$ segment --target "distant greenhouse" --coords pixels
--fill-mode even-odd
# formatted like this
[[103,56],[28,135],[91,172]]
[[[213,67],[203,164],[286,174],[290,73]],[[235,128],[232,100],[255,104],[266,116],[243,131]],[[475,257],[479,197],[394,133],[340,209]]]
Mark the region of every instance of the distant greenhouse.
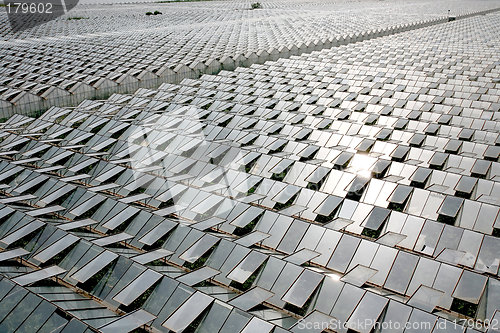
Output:
[[[323,49],[447,21],[449,7],[460,17],[498,8],[496,1],[469,2],[465,1],[434,2],[430,4],[417,1],[407,4],[396,2],[381,2],[366,11],[363,3],[340,2],[321,3],[321,9],[314,5],[293,0],[267,3],[257,10],[249,10],[251,5],[241,1],[222,1],[175,3],[147,3],[118,5],[82,3],[64,16],[29,30],[13,33],[8,26],[7,14],[0,12],[0,24],[5,28],[0,31],[0,95],[1,118],[15,114],[30,114],[56,106],[74,106],[86,99],[104,99],[115,93],[133,93],[139,88],[157,88],[163,83],[177,83],[186,78],[197,78],[203,74],[214,74],[222,70],[231,70],[238,66],[245,66]],[[162,15],[147,17],[144,13],[162,9]]]
[[[106,36],[43,38],[36,43],[75,43],[76,48],[61,49],[61,55],[41,56],[37,65],[61,80],[46,79],[45,90],[31,83],[22,66],[4,66],[10,72],[0,89],[14,90],[15,83],[28,88],[19,97],[29,101],[40,92],[47,97],[68,94],[61,86],[68,79],[56,57],[74,58],[87,68],[75,75],[82,79],[70,87],[83,94],[51,107],[36,118],[29,115],[32,109],[11,115],[13,108],[0,106],[8,116],[0,128],[0,332],[219,332],[223,333],[342,332],[496,332],[499,318],[500,178],[500,13],[490,10],[499,2],[453,2],[457,19],[451,22],[431,12],[446,5],[414,1],[407,5],[421,11],[399,17],[384,12],[391,3],[396,13],[406,8],[399,2],[331,2],[320,15],[311,2],[291,1],[262,2],[263,9],[247,10],[254,20],[236,10],[250,4],[232,1],[212,3],[171,4],[180,15],[221,18],[218,27],[229,32],[211,47],[203,37],[213,36],[190,26],[185,33],[200,36],[201,46],[184,53],[187,61],[170,68],[171,55],[159,56],[165,46],[150,39],[136,48],[146,30],[127,41],[122,32],[108,45]],[[290,29],[281,45],[276,37],[265,56],[258,44],[272,35],[275,29],[249,30],[256,43],[242,53],[228,41],[243,44],[230,30],[272,23],[263,13],[280,16],[276,29]],[[369,24],[329,25],[337,8],[356,11],[354,16],[371,20]],[[90,75],[105,88],[110,97],[95,100],[85,99]],[[103,41],[102,54],[109,54],[109,61],[76,59],[93,55],[86,45],[98,40]],[[341,25],[352,37],[334,37],[307,50],[303,41],[335,35]],[[0,53],[11,53],[35,41],[6,42]],[[400,18],[409,26],[379,31],[380,27]],[[147,88],[139,84],[141,74],[156,82]],[[481,5],[485,15],[468,15],[472,6]],[[145,54],[133,62],[123,57],[126,52]],[[130,83],[135,93],[122,90],[119,80]],[[36,61],[24,54],[16,59],[23,62]],[[166,29],[159,27],[150,34],[163,34]],[[174,15],[163,9],[162,20]],[[210,29],[210,24],[198,24],[199,29]],[[143,61],[156,58],[162,63]]]

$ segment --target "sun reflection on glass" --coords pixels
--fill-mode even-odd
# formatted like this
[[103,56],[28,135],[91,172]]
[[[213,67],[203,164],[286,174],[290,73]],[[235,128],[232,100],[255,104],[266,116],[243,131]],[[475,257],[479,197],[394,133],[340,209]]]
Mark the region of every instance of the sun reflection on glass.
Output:
[[372,175],[371,168],[372,170],[374,164],[377,160],[376,158],[365,154],[355,154],[350,165],[350,171],[354,172],[355,173],[359,176],[363,178],[367,178],[368,179],[372,177]]

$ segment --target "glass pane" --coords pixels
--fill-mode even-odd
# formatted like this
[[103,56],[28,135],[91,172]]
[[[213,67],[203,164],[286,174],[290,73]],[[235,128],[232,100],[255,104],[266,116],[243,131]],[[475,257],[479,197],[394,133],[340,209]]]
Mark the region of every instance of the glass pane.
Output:
[[418,256],[413,255],[403,252],[399,252],[387,279],[384,286],[385,288],[396,291],[402,294],[405,294],[407,288],[419,258]]
[[432,312],[439,303],[441,298],[444,294],[444,292],[422,285],[421,285],[413,295],[410,299],[407,304],[418,308],[428,312]]
[[313,311],[313,312],[304,317],[300,324],[294,326],[289,330],[294,333],[320,333],[326,329],[330,327],[330,323],[333,323],[335,319],[327,315],[317,311]]
[[482,295],[487,281],[487,277],[465,270],[464,270],[458,284],[455,289],[453,293],[453,297],[472,303],[477,305]]
[[118,255],[110,251],[105,250],[92,260],[72,275],[71,277],[81,283],[83,283],[102,269],[118,257]]
[[126,306],[130,305],[130,304],[149,288],[160,279],[162,275],[152,270],[146,270],[138,277],[134,280],[125,288],[121,290],[118,294],[113,297],[113,299],[122,304]]
[[179,258],[191,263],[194,263],[198,259],[205,253],[213,246],[218,242],[219,238],[209,235],[205,235],[183,253],[179,257]]
[[156,317],[146,311],[140,309],[128,314],[121,317],[117,320],[112,322],[105,326],[99,328],[99,332],[100,331],[104,333],[125,332],[129,332],[146,324],[150,322]]
[[321,254],[320,253],[307,249],[308,248],[304,248],[284,258],[284,260],[286,260],[297,265],[301,265],[319,256]]
[[56,307],[48,302],[42,302],[29,316],[17,330],[18,333],[31,333],[39,329],[52,314],[56,309]]
[[267,258],[267,256],[257,251],[252,251],[226,276],[230,279],[236,281],[240,283],[244,283],[262,264]]
[[366,282],[378,272],[377,270],[361,265],[357,265],[340,279],[343,281],[354,285],[359,287],[363,286]]
[[336,271],[344,273],[348,267],[350,262],[356,251],[361,239],[345,234],[344,234],[336,248],[327,266],[329,268],[336,270]]
[[259,287],[253,287],[253,288],[242,294],[232,299],[229,303],[230,304],[243,310],[247,311],[265,301],[274,295],[273,293],[267,290],[263,289]]
[[47,261],[73,244],[79,240],[79,238],[73,235],[68,234],[40,252],[35,255],[33,258],[43,263]]
[[178,281],[185,284],[189,286],[193,286],[199,283],[211,278],[220,273],[220,271],[205,266],[197,270],[188,273],[181,276],[177,278],[177,282]]
[[367,292],[362,299],[347,322],[348,327],[353,329],[358,332],[363,333],[367,333],[371,332],[374,325],[377,320],[388,302],[387,298],[374,294],[370,292]]
[[176,332],[184,330],[187,327],[213,302],[213,298],[199,292],[195,292],[192,296],[183,303],[162,325],[167,328]]
[[409,318],[412,311],[412,308],[401,303],[396,301],[391,300],[387,306],[387,310],[385,314],[381,320],[381,333],[402,333]]
[[17,283],[24,286],[41,280],[61,274],[67,271],[66,270],[57,266],[53,266],[46,268],[42,269],[29,273],[19,276],[11,280]]
[[319,284],[324,277],[320,274],[316,273],[309,270],[304,270],[294,283],[281,299],[286,302],[294,305],[298,307],[302,307]]

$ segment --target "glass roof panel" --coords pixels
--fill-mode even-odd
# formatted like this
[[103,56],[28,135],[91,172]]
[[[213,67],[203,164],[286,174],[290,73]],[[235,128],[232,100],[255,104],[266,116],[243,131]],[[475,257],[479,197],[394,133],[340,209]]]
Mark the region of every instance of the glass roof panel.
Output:
[[162,325],[163,326],[171,330],[176,332],[184,330],[187,327],[215,300],[211,297],[199,292],[196,292],[188,298]]

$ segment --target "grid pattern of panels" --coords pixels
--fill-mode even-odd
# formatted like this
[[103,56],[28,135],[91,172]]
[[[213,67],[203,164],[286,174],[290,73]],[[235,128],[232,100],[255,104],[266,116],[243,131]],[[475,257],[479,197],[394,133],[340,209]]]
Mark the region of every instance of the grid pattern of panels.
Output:
[[[76,105],[85,99],[107,98],[113,93],[130,93],[139,88],[155,88],[165,82],[176,83],[185,78],[196,78],[205,73],[214,74],[221,70],[254,64],[390,34],[446,21],[448,12],[459,17],[499,8],[497,0],[431,2],[420,0],[404,3],[398,1],[328,2],[282,1],[265,3],[263,9],[248,11],[249,2],[237,1],[161,4],[82,5],[60,18],[29,30],[13,34],[10,30],[5,9],[0,8],[0,23],[2,38],[0,52],[0,108],[3,112],[2,117],[6,118],[14,113],[30,114],[54,106]],[[164,14],[148,18],[144,13],[159,8]],[[81,20],[68,20],[77,17]]]
[[[450,332],[494,332],[488,323],[499,316],[500,154],[500,64],[498,60],[500,15],[489,14],[259,65],[164,85],[157,90],[139,89],[134,95],[115,94],[106,100],[88,100],[73,108],[53,107],[36,119],[17,114],[2,124],[0,135],[0,273],[7,288],[0,288],[0,314],[9,313],[22,296],[56,306],[45,315],[62,314],[61,328],[74,322],[84,329],[112,332],[146,328],[160,331],[261,332],[303,332],[305,323],[341,323],[358,332],[371,332],[375,322],[428,323],[427,332]],[[372,327],[357,325],[371,319]],[[22,311],[36,311],[35,303]],[[342,327],[330,327],[336,331],[348,331]]]

